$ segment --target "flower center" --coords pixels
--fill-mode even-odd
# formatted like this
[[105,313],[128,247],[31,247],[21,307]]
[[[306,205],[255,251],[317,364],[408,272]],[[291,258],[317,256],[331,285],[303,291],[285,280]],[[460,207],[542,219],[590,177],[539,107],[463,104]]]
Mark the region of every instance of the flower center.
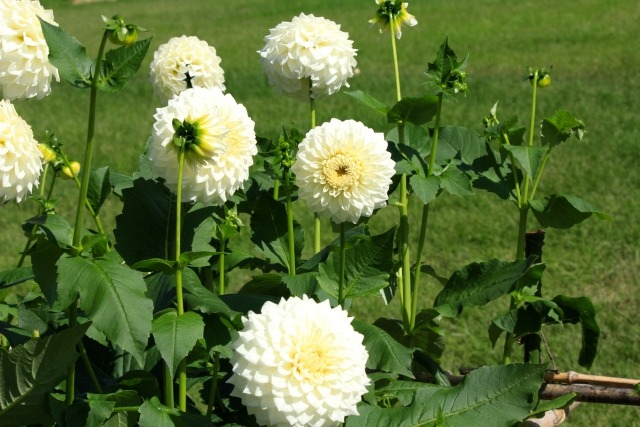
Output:
[[346,191],[358,184],[362,174],[362,165],[352,155],[342,153],[334,156],[324,162],[323,169],[323,174],[324,182],[330,186],[333,191]]
[[292,372],[296,379],[303,381],[316,382],[314,383],[321,382],[323,377],[325,376],[329,367],[327,365],[327,355],[325,351],[316,345],[308,345],[294,349],[291,356],[292,364]]

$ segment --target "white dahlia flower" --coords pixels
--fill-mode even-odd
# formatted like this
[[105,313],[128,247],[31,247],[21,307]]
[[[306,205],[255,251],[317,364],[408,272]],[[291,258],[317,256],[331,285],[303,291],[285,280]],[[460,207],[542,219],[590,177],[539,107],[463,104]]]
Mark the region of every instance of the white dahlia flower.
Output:
[[221,59],[217,56],[216,49],[194,36],[184,36],[171,38],[168,42],[162,45],[155,51],[153,59],[150,65],[150,75],[155,94],[166,101],[188,88],[187,79],[190,79],[191,87],[217,88],[224,92],[224,70],[220,67]]
[[20,202],[37,187],[40,174],[42,170],[42,155],[34,138],[31,127],[18,115],[13,105],[7,100],[0,100],[0,202],[7,202],[13,200]]
[[375,209],[385,206],[388,198],[387,193],[393,176],[395,163],[387,149],[387,143],[382,133],[377,133],[360,122],[350,120],[342,121],[334,119],[308,132],[298,149],[297,159],[292,168],[296,176],[296,183],[299,188],[299,197],[306,201],[312,211],[320,215],[329,216],[336,223],[348,221],[355,223],[363,216],[370,216]]
[[395,35],[397,39],[400,39],[402,35],[402,25],[415,26],[418,22],[414,15],[407,13],[408,3],[395,0],[376,0],[376,2],[379,6],[375,17],[369,20],[369,23],[373,25],[379,25],[381,34],[387,27],[392,26]]
[[190,128],[192,133],[192,140],[187,146],[183,175],[182,196],[183,201],[201,202],[205,204],[222,204],[249,178],[249,169],[253,162],[253,157],[257,152],[254,124],[243,105],[237,103],[230,94],[223,94],[220,89],[195,87],[182,92],[177,96],[171,99],[166,107],[157,109],[153,130],[150,157],[159,176],[165,179],[167,187],[175,192],[177,188],[178,176],[178,148],[173,142],[176,131],[173,125],[175,119]]
[[235,386],[231,394],[240,398],[250,414],[255,416],[259,424],[274,426],[336,426],[348,416],[357,414],[357,406],[369,383],[365,370],[368,354],[362,342],[364,337],[350,325],[352,320],[341,307],[331,308],[328,301],[318,303],[306,297],[282,299],[279,304],[268,302],[263,305],[260,315],[250,312],[243,320],[244,328],[233,345],[234,351],[231,361],[233,373],[228,382]]
[[[343,86],[349,87],[347,80],[354,75],[356,50],[347,33],[340,30],[340,25],[327,19],[302,13],[290,22],[283,22],[270,30],[270,34],[265,37],[265,46],[258,52],[270,84],[285,95],[302,100],[309,100],[310,96],[317,98],[335,93]],[[312,86],[310,94],[309,87],[310,82]]]
[[0,91],[5,99],[43,98],[51,92],[51,82],[54,77],[59,82],[59,72],[48,60],[49,49],[43,34],[38,17],[55,26],[52,10],[45,10],[37,0],[0,0]]

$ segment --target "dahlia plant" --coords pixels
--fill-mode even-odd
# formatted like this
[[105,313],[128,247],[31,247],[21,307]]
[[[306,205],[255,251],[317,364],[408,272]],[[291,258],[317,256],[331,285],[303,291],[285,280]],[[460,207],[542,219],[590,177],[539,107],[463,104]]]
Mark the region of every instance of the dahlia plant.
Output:
[[[543,325],[581,322],[583,338],[579,364],[590,368],[596,354],[599,333],[593,306],[587,297],[543,296],[541,251],[526,228],[530,212],[544,228],[568,228],[588,218],[607,216],[580,198],[559,193],[536,199],[538,186],[553,147],[584,134],[584,123],[564,110],[538,121],[536,114],[537,89],[550,86],[548,69],[531,69],[532,103],[528,134],[515,118],[499,121],[496,104],[485,119],[483,132],[441,124],[445,102],[467,91],[466,58],[460,60],[445,39],[426,68],[427,92],[411,97],[402,97],[397,51],[403,25],[417,25],[405,2],[378,0],[374,23],[389,29],[397,102],[389,106],[372,95],[353,90],[348,96],[386,116],[390,129],[373,129],[355,118],[315,124],[315,101],[348,87],[356,64],[354,43],[336,22],[304,13],[273,27],[258,54],[269,82],[279,93],[311,103],[310,129],[282,128],[277,141],[257,136],[249,111],[224,89],[224,72],[214,47],[192,35],[175,36],[156,50],[150,65],[150,79],[158,104],[138,171],[131,176],[92,166],[94,146],[106,137],[96,134],[98,92],[122,91],[143,63],[152,37],[139,39],[143,29],[117,15],[106,20],[96,58],[53,21],[53,15],[36,1],[0,1],[0,109],[0,198],[3,204],[36,201],[36,213],[22,225],[27,239],[16,268],[0,273],[0,288],[27,285],[32,293],[15,307],[4,301],[0,326],[0,426],[45,425],[144,425],[346,426],[481,425],[509,426],[572,402],[574,393],[541,404],[546,366],[541,346]],[[473,262],[444,279],[423,264],[430,206],[441,194],[472,195],[475,188],[492,191],[514,203],[519,213],[514,259]],[[9,99],[45,97],[58,75],[73,86],[89,90],[87,136],[83,161],[70,159],[57,135],[47,130],[40,144]],[[440,367],[445,320],[504,296],[510,300],[507,311],[488,322],[492,346],[504,336],[503,364],[477,368],[461,380]],[[397,295],[401,319],[379,318],[372,324],[353,318],[351,305],[355,298],[384,298],[387,303]],[[54,204],[57,178],[72,179],[79,189],[74,223],[64,218]],[[419,284],[426,272],[444,284],[430,307],[418,307]],[[113,230],[104,230],[101,208],[110,196],[122,203]],[[305,229],[294,219],[308,210],[316,216],[312,250],[305,250]],[[375,216],[388,205],[398,208],[398,223],[381,228]],[[331,220],[336,236],[320,247],[318,219]],[[523,363],[513,363],[516,342],[524,342]],[[422,222],[410,223],[409,211],[422,211]]]

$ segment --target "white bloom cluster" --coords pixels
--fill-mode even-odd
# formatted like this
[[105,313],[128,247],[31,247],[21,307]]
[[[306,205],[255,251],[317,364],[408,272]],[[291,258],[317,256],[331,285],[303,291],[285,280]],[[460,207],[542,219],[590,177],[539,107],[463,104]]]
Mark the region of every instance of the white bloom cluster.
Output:
[[[309,100],[310,95],[316,99],[336,92],[343,86],[349,87],[347,80],[354,75],[356,50],[347,33],[340,30],[340,25],[327,19],[302,13],[290,22],[283,22],[270,30],[270,34],[265,37],[265,45],[259,53],[270,84],[285,95],[305,101]],[[310,92],[309,83],[312,87]]]
[[355,223],[363,216],[370,216],[375,209],[385,206],[388,198],[387,194],[394,172],[395,163],[387,149],[387,143],[382,133],[377,133],[360,122],[350,120],[342,121],[334,119],[309,131],[299,146],[297,159],[291,170],[296,174],[296,183],[299,188],[299,197],[306,201],[312,211],[320,215],[329,216],[336,223],[348,221]]
[[241,398],[249,413],[255,415],[259,424],[274,426],[335,426],[344,421],[346,416],[357,414],[357,406],[369,383],[365,370],[368,354],[362,342],[364,337],[354,330],[347,312],[338,307],[331,308],[328,301],[320,303],[304,297],[281,300],[279,304],[268,302],[263,305],[260,315],[250,312],[243,320],[244,328],[233,345],[234,353],[231,359],[233,374],[228,382],[234,385],[233,395]]
[[221,89],[196,87],[184,91],[170,100],[167,106],[156,110],[150,157],[159,176],[165,179],[167,187],[175,192],[177,188],[178,176],[178,163],[177,148],[173,143],[175,131],[173,124],[175,119],[182,123],[186,121],[197,129],[197,143],[203,145],[205,156],[198,161],[185,162],[183,174],[183,201],[200,202],[206,204],[222,204],[249,178],[249,169],[253,162],[253,157],[257,152],[254,124],[243,105],[237,103],[231,95],[222,93]]
[[7,202],[13,200],[20,202],[37,187],[40,174],[42,170],[42,155],[34,138],[31,127],[19,116],[9,100],[0,100],[0,202]]
[[160,46],[154,54],[150,67],[150,77],[156,95],[166,101],[188,88],[187,78],[190,79],[192,87],[217,88],[224,92],[224,70],[220,67],[221,59],[217,56],[216,49],[194,36],[184,36],[171,38],[168,42]]
[[0,88],[3,98],[7,99],[42,98],[51,92],[51,82],[54,77],[59,82],[58,70],[48,61],[49,51],[38,17],[49,23],[57,26],[51,10],[45,10],[37,0],[0,0]]

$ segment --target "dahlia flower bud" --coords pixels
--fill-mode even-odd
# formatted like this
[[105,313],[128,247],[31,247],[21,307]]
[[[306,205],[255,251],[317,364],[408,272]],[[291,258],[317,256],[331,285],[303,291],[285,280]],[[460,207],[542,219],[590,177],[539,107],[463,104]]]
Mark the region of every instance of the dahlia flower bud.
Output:
[[56,153],[52,148],[45,144],[39,143],[38,144],[38,148],[41,153],[43,157],[42,159],[43,163],[50,163],[55,161],[57,157]]
[[37,187],[40,174],[43,168],[42,161],[43,156],[38,147],[38,143],[35,141],[31,127],[19,116],[9,100],[0,100],[0,202],[7,202],[13,200],[20,202]]
[[387,143],[382,133],[377,133],[363,124],[352,120],[342,121],[334,119],[309,131],[299,146],[296,161],[291,169],[296,175],[296,184],[299,188],[299,197],[307,202],[310,209],[317,214],[331,217],[334,222],[339,223],[347,221],[355,223],[363,216],[370,216],[375,209],[385,206],[388,198],[387,194],[395,168],[395,163],[387,149]]
[[38,0],[0,0],[0,88],[3,98],[11,100],[29,98],[42,98],[51,92],[51,82],[54,77],[59,82],[58,70],[48,61],[49,49],[43,34],[39,18],[53,25],[58,25],[54,21],[53,12],[42,7]]
[[215,48],[194,36],[184,36],[171,38],[168,42],[160,46],[154,54],[150,67],[150,75],[155,94],[160,98],[166,101],[188,88],[192,87],[217,88],[223,91],[225,90],[223,69],[220,67],[221,59],[217,56]]
[[328,301],[318,303],[306,297],[283,299],[277,304],[270,302],[265,303],[260,314],[250,312],[243,320],[244,328],[233,345],[234,351],[231,360],[233,373],[228,382],[234,386],[232,395],[240,398],[250,414],[254,415],[259,424],[282,427],[289,426],[337,426],[349,415],[357,415],[357,406],[369,383],[365,370],[368,354],[363,344],[363,336],[354,330],[351,324],[352,319],[341,307],[331,308]]
[[81,167],[80,163],[77,161],[71,161],[68,166],[66,165],[61,168],[61,175],[60,175],[63,179],[70,180],[74,178],[75,177],[77,177],[80,171]]
[[302,13],[290,22],[283,22],[270,30],[270,34],[265,37],[265,46],[258,52],[270,84],[280,92],[290,97],[306,101],[311,97],[316,99],[335,93],[343,86],[349,87],[347,79],[354,75],[356,50],[347,33],[340,30],[340,25],[327,19]]

